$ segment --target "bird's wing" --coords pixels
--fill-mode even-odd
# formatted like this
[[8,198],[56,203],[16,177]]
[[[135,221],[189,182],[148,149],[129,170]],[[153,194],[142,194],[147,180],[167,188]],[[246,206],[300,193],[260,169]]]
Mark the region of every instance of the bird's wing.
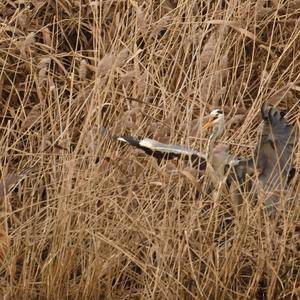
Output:
[[260,178],[263,184],[274,182],[270,185],[274,187],[281,183],[284,185],[286,184],[290,173],[293,167],[292,163],[293,150],[296,142],[295,137],[294,128],[290,125],[287,122],[281,115],[279,111],[274,108],[269,108],[265,102],[261,108],[261,113],[263,121],[263,127],[260,139],[256,151],[256,157],[257,167],[261,173]]
[[131,136],[115,136],[114,139],[122,142],[126,142],[126,143],[144,151],[148,155],[150,155],[160,160],[164,159],[167,160],[177,158],[181,158],[186,159],[191,161],[194,167],[196,167],[200,170],[204,170],[206,167],[206,159],[205,155],[191,148],[174,144],[167,144],[161,143],[155,140],[147,138],[139,140]]

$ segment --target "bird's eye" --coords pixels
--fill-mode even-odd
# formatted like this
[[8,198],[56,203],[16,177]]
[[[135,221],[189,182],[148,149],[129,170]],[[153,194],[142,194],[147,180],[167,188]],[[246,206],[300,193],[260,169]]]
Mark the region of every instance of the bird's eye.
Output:
[[211,117],[211,118],[215,119],[219,118],[220,115],[223,115],[223,111],[219,109],[215,109],[217,110],[213,110],[210,115]]
[[220,110],[216,111],[216,112],[213,117],[215,119],[216,119],[221,115],[224,113]]

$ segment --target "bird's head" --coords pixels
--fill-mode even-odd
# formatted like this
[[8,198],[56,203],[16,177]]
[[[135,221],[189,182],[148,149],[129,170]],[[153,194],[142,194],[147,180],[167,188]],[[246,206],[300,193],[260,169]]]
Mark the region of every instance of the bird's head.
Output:
[[215,109],[210,113],[208,121],[203,125],[203,128],[206,129],[212,127],[213,127],[213,132],[214,132],[219,135],[222,135],[224,130],[224,120],[225,120],[223,111],[219,109]]

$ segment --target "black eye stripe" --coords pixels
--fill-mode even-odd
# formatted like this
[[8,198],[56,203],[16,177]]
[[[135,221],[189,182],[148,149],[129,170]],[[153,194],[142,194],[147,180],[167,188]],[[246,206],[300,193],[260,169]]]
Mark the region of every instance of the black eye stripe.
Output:
[[223,111],[221,110],[215,110],[213,116],[212,117],[213,119],[217,119],[219,116],[220,115],[224,114],[223,113]]

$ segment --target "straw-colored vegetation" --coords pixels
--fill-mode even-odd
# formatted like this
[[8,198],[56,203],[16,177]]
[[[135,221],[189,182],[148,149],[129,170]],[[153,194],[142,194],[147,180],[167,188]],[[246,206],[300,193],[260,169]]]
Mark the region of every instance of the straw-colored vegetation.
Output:
[[[288,192],[295,195],[295,203],[292,209],[285,209],[272,220],[265,215],[260,205],[252,205],[246,195],[240,216],[235,216],[226,194],[209,190],[206,180],[198,182],[193,169],[183,162],[164,162],[159,166],[155,160],[129,147],[119,145],[103,135],[103,128],[109,128],[112,133],[125,133],[140,137],[151,137],[161,141],[190,145],[201,151],[205,149],[207,133],[200,129],[204,117],[212,108],[221,107],[226,112],[228,126],[222,142],[232,145],[232,152],[238,155],[251,155],[256,144],[256,130],[260,121],[259,106],[265,100],[281,109],[292,124],[299,129],[300,69],[300,0],[245,1],[193,0],[138,1],[130,0],[50,0],[5,0],[0,2],[0,106],[1,207],[0,250],[1,268],[0,295],[8,299],[295,299],[300,296],[300,239],[299,176],[298,172]],[[299,172],[300,156],[296,147],[295,158]]]

